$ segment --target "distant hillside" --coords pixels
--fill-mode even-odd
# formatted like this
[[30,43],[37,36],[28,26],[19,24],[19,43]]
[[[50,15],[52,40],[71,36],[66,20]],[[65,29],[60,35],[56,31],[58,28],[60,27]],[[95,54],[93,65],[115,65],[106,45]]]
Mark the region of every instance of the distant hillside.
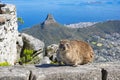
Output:
[[83,34],[83,37],[86,38],[88,37],[85,37],[85,34],[87,36],[98,35],[104,37],[105,34],[109,34],[116,33],[114,32],[120,33],[120,20],[113,20],[115,21],[111,21],[101,22],[97,23],[92,26],[84,28],[80,28],[77,30],[77,34]]
[[93,26],[93,30],[95,29],[99,29],[98,30],[103,32],[106,33],[111,33],[116,32],[120,33],[120,20],[115,20],[113,21],[109,21],[103,22],[96,24]]
[[43,23],[39,24],[36,25],[31,28],[26,29],[21,32],[23,32],[31,35],[43,41],[47,44],[50,44],[57,43],[62,39],[80,39],[80,37],[76,35],[76,30],[71,29],[64,26],[56,22],[52,16],[53,15],[48,14],[47,18],[46,19]]
[[48,45],[49,44],[57,43],[62,39],[82,39],[87,41],[91,36],[96,35],[103,36],[103,38],[105,34],[108,33],[110,34],[114,32],[118,32],[119,34],[120,30],[119,32],[120,28],[120,21],[118,20],[113,21],[109,21],[97,23],[93,25],[90,27],[76,28],[72,28],[66,27],[56,22],[52,15],[48,14],[47,18],[46,19],[43,23],[39,24],[36,25],[31,28],[25,29],[21,31],[24,33],[26,33],[31,35],[43,41]]

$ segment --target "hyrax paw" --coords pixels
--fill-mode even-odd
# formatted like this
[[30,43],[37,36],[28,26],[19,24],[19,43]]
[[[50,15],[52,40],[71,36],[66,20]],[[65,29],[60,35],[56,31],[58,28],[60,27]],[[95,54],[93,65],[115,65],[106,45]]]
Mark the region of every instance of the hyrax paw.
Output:
[[79,65],[74,64],[76,65],[73,65],[73,67],[77,67]]

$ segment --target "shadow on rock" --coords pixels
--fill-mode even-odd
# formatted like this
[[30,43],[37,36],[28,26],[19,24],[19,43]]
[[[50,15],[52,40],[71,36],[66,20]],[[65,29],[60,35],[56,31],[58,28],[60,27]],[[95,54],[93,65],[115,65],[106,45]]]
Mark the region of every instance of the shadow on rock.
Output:
[[63,65],[51,64],[44,64],[40,65],[35,65],[35,67],[45,68],[54,67],[60,67],[65,66],[67,65]]

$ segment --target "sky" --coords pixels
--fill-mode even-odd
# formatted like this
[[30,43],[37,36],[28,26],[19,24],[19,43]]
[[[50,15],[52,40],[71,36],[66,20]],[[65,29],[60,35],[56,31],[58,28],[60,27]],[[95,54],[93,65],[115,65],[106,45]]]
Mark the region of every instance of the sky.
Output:
[[19,30],[29,27],[31,27],[36,24],[39,24],[44,21],[48,13],[51,13],[58,22],[62,24],[71,24],[81,22],[97,22],[111,20],[120,20],[120,0],[2,0],[3,3],[8,3],[15,4],[17,8],[17,15],[18,17],[22,17],[25,23],[23,25],[19,26]]

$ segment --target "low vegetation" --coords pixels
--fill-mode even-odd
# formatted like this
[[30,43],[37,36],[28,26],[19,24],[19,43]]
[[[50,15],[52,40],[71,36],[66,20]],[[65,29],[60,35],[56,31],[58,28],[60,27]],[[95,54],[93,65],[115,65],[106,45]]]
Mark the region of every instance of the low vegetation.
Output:
[[0,66],[9,66],[11,65],[7,62],[0,62]]
[[23,53],[23,55],[20,59],[19,62],[24,63],[22,64],[27,64],[29,62],[33,59],[32,54],[33,56],[33,50],[25,49]]

